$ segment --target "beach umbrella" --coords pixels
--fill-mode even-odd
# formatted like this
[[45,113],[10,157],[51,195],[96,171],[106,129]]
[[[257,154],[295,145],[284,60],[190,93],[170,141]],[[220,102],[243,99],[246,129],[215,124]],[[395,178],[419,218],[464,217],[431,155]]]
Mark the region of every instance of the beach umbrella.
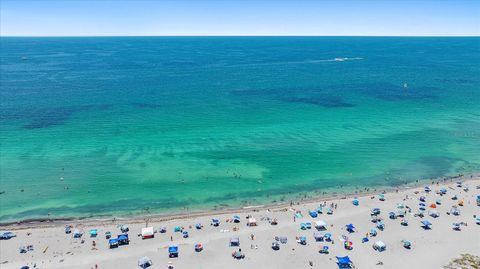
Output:
[[438,206],[436,204],[432,204],[431,203],[430,208],[436,208]]
[[142,268],[146,268],[152,265],[153,263],[151,259],[145,256],[145,257],[140,258],[138,261],[138,266],[140,266]]

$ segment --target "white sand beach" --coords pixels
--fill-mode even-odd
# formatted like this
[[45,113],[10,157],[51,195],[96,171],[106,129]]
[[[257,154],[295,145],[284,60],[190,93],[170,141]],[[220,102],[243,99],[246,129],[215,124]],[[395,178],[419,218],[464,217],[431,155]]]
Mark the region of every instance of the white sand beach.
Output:
[[[407,268],[438,269],[462,254],[480,255],[480,228],[474,216],[480,216],[480,210],[476,200],[480,192],[480,177],[476,175],[468,178],[458,178],[430,185],[431,192],[425,192],[424,185],[385,193],[385,201],[380,201],[378,194],[358,197],[358,206],[354,205],[351,198],[339,198],[326,201],[317,201],[289,206],[244,210],[235,213],[189,216],[167,220],[163,218],[151,219],[148,224],[139,220],[109,222],[75,221],[67,223],[84,233],[81,238],[73,238],[73,233],[65,234],[65,222],[11,225],[0,228],[2,230],[15,232],[17,237],[0,241],[0,268],[5,269],[27,266],[32,268],[139,268],[138,260],[146,255],[152,262],[151,268],[166,268],[169,264],[177,268],[338,268],[335,256],[349,256],[356,268]],[[130,244],[110,249],[104,232],[110,231],[115,238],[121,233],[119,224],[128,224]],[[369,242],[362,243],[362,239],[377,225],[372,222],[371,211],[378,207],[385,228],[374,237],[368,236]],[[155,228],[154,238],[142,240],[138,235],[145,226]],[[315,232],[332,234],[332,242],[316,242],[313,236]],[[280,250],[271,249],[275,236],[287,236],[287,244],[280,243]],[[169,258],[168,246],[178,245],[179,253],[178,258]],[[421,196],[425,196],[425,218],[418,217]],[[309,215],[309,210],[316,211],[320,204],[324,204],[323,213],[314,218]],[[325,231],[317,231],[314,226],[320,219],[328,224]],[[386,249],[381,252],[374,250],[373,245],[378,241],[385,243]],[[342,234],[353,243],[351,250],[346,250],[342,241]],[[230,238],[239,237],[241,247],[229,247]],[[390,212],[406,211],[405,217],[389,218]],[[184,239],[181,232],[174,232],[174,226],[180,226],[190,234]],[[231,253],[240,249],[245,258],[235,260]],[[422,219],[432,222],[431,229],[427,230],[421,227]],[[248,214],[256,220],[257,226],[247,227]],[[295,239],[306,235],[307,245],[300,245]],[[312,229],[301,230],[301,223],[312,223]],[[355,232],[349,233],[344,227],[349,224],[355,225]],[[20,253],[19,248],[33,245],[33,250]],[[90,229],[97,229],[98,236],[92,239],[89,233]],[[329,246],[329,254],[318,253],[323,246]],[[217,228],[210,224],[213,217],[221,222]],[[197,253],[193,247],[200,242],[204,249]],[[405,248],[402,240],[409,240],[412,245],[410,249]],[[452,223],[462,223],[458,232],[452,228]],[[234,215],[240,216],[240,224],[232,221]],[[440,215],[435,218],[428,215],[436,210]],[[459,209],[459,215],[451,214],[453,208]],[[168,229],[165,233],[158,232],[163,225]],[[269,220],[278,219],[278,225],[272,225]],[[203,224],[202,230],[194,228],[197,223]],[[333,214],[326,213],[332,203]],[[402,218],[408,221],[408,225],[401,225]],[[447,192],[443,195],[438,194],[443,187]],[[294,218],[298,210],[303,216]],[[458,179],[463,181],[462,186],[457,186]],[[434,203],[436,208],[430,208]]]

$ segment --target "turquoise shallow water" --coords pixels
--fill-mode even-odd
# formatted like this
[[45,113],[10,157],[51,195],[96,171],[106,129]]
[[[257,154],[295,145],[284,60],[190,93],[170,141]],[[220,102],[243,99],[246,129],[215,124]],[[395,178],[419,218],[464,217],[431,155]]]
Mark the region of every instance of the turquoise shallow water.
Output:
[[296,197],[299,193],[333,191],[340,186],[350,190],[367,186],[392,186],[415,180],[480,170],[480,38],[266,37],[120,37],[116,38],[0,38],[1,131],[0,180],[0,222],[30,218],[115,215],[174,212],[185,207],[192,209],[210,209],[215,206],[236,206],[265,203]]

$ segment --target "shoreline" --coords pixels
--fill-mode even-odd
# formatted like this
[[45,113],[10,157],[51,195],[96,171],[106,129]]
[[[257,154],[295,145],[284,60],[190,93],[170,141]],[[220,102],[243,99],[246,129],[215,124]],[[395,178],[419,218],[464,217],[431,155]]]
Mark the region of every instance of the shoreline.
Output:
[[428,182],[430,184],[450,183],[454,180],[465,182],[476,179],[476,177],[480,177],[480,171],[468,174],[459,174],[455,176],[448,176],[431,179],[423,179],[396,186],[382,186],[379,188],[365,187],[366,191],[360,191],[340,193],[326,193],[325,196],[314,195],[310,197],[275,204],[269,203],[258,205],[252,205],[241,207],[224,208],[216,210],[212,209],[200,210],[191,212],[156,214],[149,215],[141,214],[136,214],[128,216],[111,216],[107,218],[101,218],[101,216],[72,217],[46,218],[38,218],[26,219],[18,221],[0,222],[0,229],[21,230],[35,228],[49,228],[62,226],[68,224],[95,225],[105,226],[117,222],[121,222],[125,224],[136,224],[144,222],[147,218],[149,222],[159,222],[177,220],[182,220],[201,217],[222,215],[232,213],[251,213],[260,210],[274,210],[283,209],[292,205],[303,205],[318,202],[329,202],[335,200],[341,200],[356,197],[362,198],[380,193],[384,193],[399,192],[419,187],[418,184],[422,185]]
[[[340,195],[329,200],[322,199],[320,203],[330,211],[318,211],[319,201],[314,198],[293,204],[224,210],[220,212],[205,212],[197,214],[185,214],[166,217],[122,220],[115,222],[108,220],[95,220],[71,222],[62,221],[11,226],[17,237],[0,241],[0,266],[5,269],[27,267],[33,268],[71,269],[94,268],[110,269],[119,268],[137,268],[139,259],[146,257],[154,263],[153,268],[161,268],[165,265],[173,265],[177,268],[230,268],[234,269],[249,268],[277,269],[282,268],[338,268],[334,257],[349,256],[357,268],[373,268],[380,264],[392,269],[413,268],[438,269],[464,254],[478,255],[478,242],[476,238],[480,224],[476,217],[480,215],[476,198],[480,189],[480,175],[466,175],[459,177],[442,178],[431,184],[419,183],[390,191],[378,191],[368,194],[346,196]],[[111,248],[107,234],[118,236],[126,232],[120,230],[120,224],[128,225],[129,244]],[[272,241],[279,237],[288,238],[278,249],[272,249]],[[378,209],[382,229],[372,220],[371,212]],[[169,257],[169,249],[172,245],[180,249],[178,257]],[[68,223],[80,237],[65,232],[63,223]],[[232,252],[238,250],[245,255],[244,259],[232,259]],[[144,229],[153,229],[153,236],[147,239],[142,236]],[[386,246],[384,251],[375,250],[375,245],[380,242]],[[242,245],[228,245],[236,237]],[[419,200],[431,205],[421,210]],[[317,240],[317,236],[327,236],[328,232],[330,240]],[[429,229],[423,228],[423,221],[431,222]],[[344,245],[347,239],[354,248],[347,249]],[[323,229],[316,230],[318,223],[325,223]],[[212,225],[212,219],[219,219],[218,225]],[[202,251],[195,251],[198,244],[203,246]],[[398,217],[390,217],[391,212],[398,212]],[[424,190],[425,184],[431,188],[430,193]],[[411,243],[411,247],[404,247],[405,240]],[[330,250],[327,254],[320,252],[326,247]],[[352,196],[357,196],[357,204],[353,203]],[[348,231],[348,227],[354,225],[355,231]],[[306,238],[306,243],[302,244],[299,238]],[[480,265],[480,257],[473,257]],[[312,228],[303,228],[309,222]],[[458,213],[451,213],[454,208],[458,209]],[[256,225],[249,225],[251,218]],[[317,211],[319,216],[310,214]],[[386,197],[379,198],[383,192]]]

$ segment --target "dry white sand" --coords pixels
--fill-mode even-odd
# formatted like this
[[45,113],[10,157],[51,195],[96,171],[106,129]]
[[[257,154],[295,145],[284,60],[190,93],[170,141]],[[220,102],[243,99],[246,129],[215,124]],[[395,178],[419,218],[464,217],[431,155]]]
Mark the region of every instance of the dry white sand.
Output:
[[[480,215],[480,206],[476,206],[476,195],[480,194],[480,178],[476,176],[465,183],[471,190],[465,191],[451,182],[431,186],[433,191],[426,195],[422,188],[406,189],[385,194],[386,202],[379,201],[377,196],[371,200],[371,195],[359,198],[360,206],[353,206],[351,198],[326,201],[328,206],[331,202],[339,204],[333,215],[322,214],[312,219],[308,214],[308,210],[315,210],[321,202],[312,202],[289,207],[254,210],[237,214],[225,214],[191,217],[166,221],[154,220],[148,224],[157,230],[162,226],[167,226],[167,233],[156,233],[155,238],[143,240],[137,235],[146,224],[138,221],[126,221],[130,228],[130,244],[113,249],[109,249],[104,233],[111,230],[114,236],[121,233],[116,223],[74,221],[71,224],[85,232],[83,236],[84,242],[64,233],[64,224],[56,223],[48,226],[36,224],[31,227],[11,225],[0,229],[17,232],[17,238],[0,241],[0,265],[1,269],[16,268],[26,265],[32,267],[35,263],[38,268],[96,268],[139,268],[137,264],[139,258],[147,255],[153,262],[152,268],[166,268],[169,261],[177,268],[337,268],[335,256],[349,255],[357,268],[407,268],[438,269],[463,253],[480,255],[480,225],[475,224],[474,215]],[[419,197],[423,195],[427,197],[427,206],[435,202],[440,196],[434,192],[445,186],[449,192],[441,197],[442,203],[437,209],[440,213],[439,218],[424,217],[433,223],[432,230],[424,230],[420,224],[421,218],[413,216],[419,209]],[[300,222],[313,222],[324,219],[328,225],[327,231],[333,234],[334,244],[314,241],[313,234],[317,230],[300,230]],[[376,207],[380,207],[386,228],[366,243],[361,242],[362,237],[376,225],[371,222],[370,211]],[[403,203],[412,208],[412,213],[407,213],[408,226],[400,226],[400,219],[388,219],[388,212],[392,211],[397,212],[397,203]],[[244,260],[236,260],[232,258],[231,253],[238,248],[228,246],[230,237],[239,237],[242,251],[246,255]],[[271,246],[274,236],[288,236],[288,244],[282,244],[280,250],[274,251]],[[445,214],[460,200],[464,200],[464,206],[460,206],[461,214],[457,216]],[[179,258],[169,259],[167,250],[169,245],[179,245]],[[346,234],[353,243],[353,250],[345,250],[339,238]],[[386,251],[378,252],[371,247],[376,240],[382,240],[387,246]],[[181,225],[191,234],[185,240],[180,233],[174,233],[173,228]],[[258,222],[258,227],[246,227],[246,217],[250,213]],[[354,223],[358,232],[350,234],[345,230],[345,224]],[[295,236],[307,235],[307,245],[300,245],[295,240]],[[461,231],[454,231],[451,225],[455,222],[466,222]],[[19,247],[33,245],[35,249],[24,254],[19,253]],[[237,224],[225,222],[235,215],[241,216],[241,223]],[[319,248],[325,245],[330,246],[330,254],[319,254]],[[210,226],[210,221],[213,217],[222,220],[219,227]],[[90,238],[88,231],[93,228],[98,229],[98,238]],[[413,243],[412,249],[405,249],[401,241],[405,239]],[[294,210],[301,210],[304,217],[294,221]],[[204,250],[198,253],[193,250],[196,243],[203,243]],[[278,219],[279,225],[273,226],[268,223],[266,217]],[[204,229],[198,230],[193,226],[197,223],[203,223]],[[458,200],[451,200],[453,195],[458,195]],[[96,248],[92,249],[92,241],[96,241]],[[384,265],[376,265],[381,261]],[[255,238],[251,240],[251,233]]]

